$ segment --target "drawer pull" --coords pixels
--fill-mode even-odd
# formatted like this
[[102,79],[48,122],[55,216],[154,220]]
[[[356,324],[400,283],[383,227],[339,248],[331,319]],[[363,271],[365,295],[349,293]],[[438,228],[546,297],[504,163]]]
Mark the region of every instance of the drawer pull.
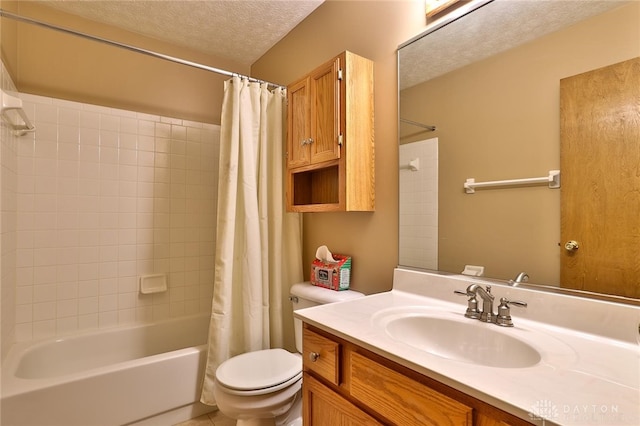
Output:
[[310,352],[309,357],[312,362],[316,362],[320,356],[320,354],[316,352]]

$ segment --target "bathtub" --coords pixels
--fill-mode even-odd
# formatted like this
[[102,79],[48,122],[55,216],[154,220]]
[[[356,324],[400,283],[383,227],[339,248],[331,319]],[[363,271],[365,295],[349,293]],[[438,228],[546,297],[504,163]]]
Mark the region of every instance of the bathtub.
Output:
[[17,344],[12,347],[2,367],[0,424],[4,426],[56,426],[70,426],[151,425],[156,426],[169,425],[198,416],[214,409],[199,403],[201,384],[205,366],[209,316],[199,315],[150,324],[116,328],[43,341]]

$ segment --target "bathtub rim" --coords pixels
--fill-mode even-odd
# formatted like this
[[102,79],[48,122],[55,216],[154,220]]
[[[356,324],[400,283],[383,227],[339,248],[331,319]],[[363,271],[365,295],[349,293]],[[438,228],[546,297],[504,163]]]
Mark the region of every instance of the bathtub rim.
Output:
[[6,357],[1,366],[0,389],[0,400],[24,394],[30,392],[48,388],[82,379],[151,364],[162,359],[167,359],[199,353],[207,350],[207,343],[129,360],[122,361],[107,365],[54,377],[38,378],[22,378],[15,375],[22,357],[26,352],[54,343],[91,336],[120,332],[124,330],[137,329],[160,325],[167,323],[210,318],[210,314],[195,314],[187,316],[165,319],[158,321],[131,324],[100,329],[95,329],[29,341],[14,343],[9,350]]

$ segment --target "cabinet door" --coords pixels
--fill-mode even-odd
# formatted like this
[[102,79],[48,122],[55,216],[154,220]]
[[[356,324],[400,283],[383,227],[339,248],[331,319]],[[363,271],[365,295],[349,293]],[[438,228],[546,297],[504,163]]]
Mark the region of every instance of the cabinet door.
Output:
[[310,151],[309,147],[310,139],[310,121],[311,113],[309,107],[310,94],[309,85],[309,78],[307,77],[293,84],[288,87],[288,102],[287,106],[288,112],[287,163],[289,168],[293,168],[303,166],[309,164],[310,160]]
[[340,158],[339,136],[340,132],[340,81],[338,77],[338,71],[340,67],[340,59],[336,59],[317,69],[310,75],[311,123],[311,129],[310,160],[312,164],[328,161]]
[[472,426],[473,412],[472,408],[432,389],[400,373],[382,365],[356,352],[350,352],[350,362],[349,379],[351,396],[388,420],[393,424],[407,426],[441,425],[458,426]]
[[308,374],[305,374],[303,378],[303,424],[307,426],[344,426],[383,425],[375,419],[342,397],[325,386]]

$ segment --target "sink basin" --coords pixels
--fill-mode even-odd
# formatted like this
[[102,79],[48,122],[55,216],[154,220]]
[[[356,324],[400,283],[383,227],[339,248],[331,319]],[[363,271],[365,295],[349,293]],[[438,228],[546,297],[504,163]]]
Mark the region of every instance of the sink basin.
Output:
[[443,358],[490,367],[509,368],[524,368],[533,366],[541,362],[541,354],[531,345],[509,334],[515,329],[502,329],[495,325],[468,319],[460,315],[460,318],[443,314],[406,313],[393,315],[383,315],[378,323],[383,326],[387,334],[393,339],[413,347]]

